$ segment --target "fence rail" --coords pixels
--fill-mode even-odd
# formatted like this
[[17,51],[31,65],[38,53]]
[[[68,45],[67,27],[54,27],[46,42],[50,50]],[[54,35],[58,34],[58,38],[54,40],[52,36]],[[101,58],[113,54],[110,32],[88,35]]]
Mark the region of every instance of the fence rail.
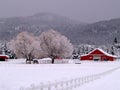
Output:
[[102,77],[103,76],[107,75],[111,73],[116,70],[120,69],[120,67],[119,67],[112,69],[98,74],[94,74],[82,77],[72,79],[68,80],[65,80],[65,79],[61,81],[56,81],[56,80],[53,82],[49,82],[46,84],[45,85],[42,81],[39,85],[36,85],[32,84],[31,86],[26,88],[24,87],[20,87],[20,89],[18,90],[71,90],[84,84],[87,83],[91,82]]

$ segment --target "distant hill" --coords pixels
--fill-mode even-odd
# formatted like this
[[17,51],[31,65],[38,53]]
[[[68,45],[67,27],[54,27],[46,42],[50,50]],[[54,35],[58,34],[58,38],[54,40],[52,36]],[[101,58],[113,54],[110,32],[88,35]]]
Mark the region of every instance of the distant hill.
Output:
[[80,26],[85,25],[85,23],[78,22],[62,16],[56,14],[48,13],[39,13],[32,16],[24,17],[5,18],[1,19],[0,20],[0,39],[3,40],[9,40],[15,36],[19,33],[23,31],[26,31],[34,33],[35,35],[39,35],[42,32],[46,30],[53,29],[58,31],[62,33],[63,34],[67,35],[68,34],[69,36],[69,32],[73,32],[74,29],[73,28],[77,26],[75,25]]
[[74,44],[84,43],[91,44],[109,44],[113,43],[114,38],[117,37],[119,41],[120,39],[120,19],[114,19],[105,21],[95,22],[97,23],[88,24],[72,20],[66,17],[55,14],[49,13],[39,13],[32,16],[24,17],[4,18],[0,19],[0,39],[3,40],[9,40],[16,36],[19,33],[23,31],[26,31],[34,33],[35,35],[39,35],[42,32],[46,30],[53,29],[58,31],[69,38],[72,42]]
[[[112,19],[110,20],[97,22],[92,24],[89,24],[81,28],[80,26],[79,30],[75,29],[77,30],[76,33],[77,34],[79,33],[79,37],[81,38],[78,39],[80,42],[94,44],[113,44],[113,41],[115,37],[117,37],[119,42],[120,38],[120,19]],[[80,34],[78,31],[80,30],[81,31]]]

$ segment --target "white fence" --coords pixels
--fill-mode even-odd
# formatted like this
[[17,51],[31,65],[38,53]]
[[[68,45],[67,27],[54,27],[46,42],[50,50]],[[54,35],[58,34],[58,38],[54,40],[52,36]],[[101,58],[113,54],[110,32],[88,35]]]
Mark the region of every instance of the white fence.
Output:
[[[69,60],[67,59],[55,59],[54,64],[68,64],[69,62]],[[39,62],[39,64],[51,64],[51,62],[53,61],[49,60],[45,59],[47,60],[38,60]]]
[[38,85],[36,85],[32,84],[31,86],[27,88],[22,87],[18,90],[71,90],[84,84],[87,83],[91,82],[97,79],[101,78],[101,77],[111,73],[116,70],[119,69],[120,69],[120,67],[116,68],[115,68],[111,70],[101,73],[97,74],[93,74],[88,76],[81,77],[68,80],[64,80],[60,81],[49,82],[46,84],[42,83],[42,82]]

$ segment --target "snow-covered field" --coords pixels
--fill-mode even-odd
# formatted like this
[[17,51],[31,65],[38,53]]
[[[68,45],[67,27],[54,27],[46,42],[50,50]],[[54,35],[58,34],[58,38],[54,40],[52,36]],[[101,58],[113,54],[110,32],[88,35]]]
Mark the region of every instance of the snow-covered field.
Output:
[[[22,87],[30,87],[31,84],[38,85],[41,83],[39,82],[48,83],[48,81],[53,82],[56,80],[58,81],[67,80],[68,80],[81,77],[87,76],[89,75],[101,73],[115,68],[120,66],[120,61],[110,62],[94,62],[82,61],[81,64],[25,64],[25,61],[21,60],[17,61],[15,60],[11,60],[13,61],[5,62],[0,62],[0,90],[19,90],[21,86]],[[120,90],[120,84],[119,86],[120,81],[119,78],[120,74],[120,70],[119,69],[106,76],[101,77],[101,78],[91,82],[80,86],[80,87],[75,88],[72,90],[107,90],[105,89],[112,90]]]

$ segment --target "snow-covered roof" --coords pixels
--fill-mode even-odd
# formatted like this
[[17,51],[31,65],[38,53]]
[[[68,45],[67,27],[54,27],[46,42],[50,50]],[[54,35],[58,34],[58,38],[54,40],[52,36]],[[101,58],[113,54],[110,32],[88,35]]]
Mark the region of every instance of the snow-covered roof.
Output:
[[108,56],[114,57],[118,57],[114,55],[112,55],[99,48],[97,48],[87,54],[83,55],[80,56],[85,56],[90,54],[95,51],[98,50]]
[[7,55],[0,54],[0,56],[6,57],[9,58],[9,56]]

